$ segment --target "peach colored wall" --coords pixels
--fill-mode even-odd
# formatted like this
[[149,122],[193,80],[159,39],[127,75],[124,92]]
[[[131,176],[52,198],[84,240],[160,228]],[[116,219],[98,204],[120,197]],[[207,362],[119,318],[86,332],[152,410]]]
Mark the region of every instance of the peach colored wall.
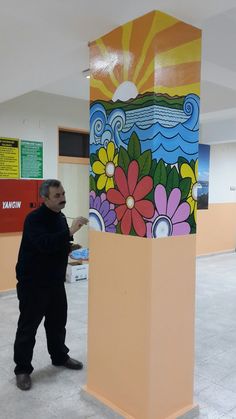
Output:
[[[146,315],[149,309],[147,304],[149,291],[146,280],[150,274],[150,267],[147,272],[146,263],[147,259],[151,262],[150,241],[113,234],[105,234],[90,230],[89,239],[91,251],[90,255],[89,292],[88,350],[88,391],[98,394],[122,409],[122,414],[126,409],[127,396],[131,411],[137,409],[141,417],[145,417],[145,407],[142,400],[147,399],[148,383],[147,379],[148,361],[145,357],[146,353],[145,346],[149,339],[149,332],[146,322]],[[140,241],[150,246],[143,247],[141,256],[139,246]],[[112,380],[112,385],[109,384],[108,377]],[[115,259],[118,251],[119,259]]]
[[88,373],[86,391],[114,408],[125,416],[137,419],[163,419],[183,409],[188,412],[192,407],[193,394],[194,314],[195,273],[195,235],[169,237],[157,240],[150,240],[134,237],[90,231],[90,259],[88,345]]
[[0,264],[1,268],[0,285],[0,291],[6,291],[4,290],[14,289],[16,285],[15,270],[15,266],[18,254],[19,247],[21,238],[21,233],[2,233],[0,236]]
[[199,210],[197,214],[197,255],[201,255],[221,252],[233,250],[236,248],[236,203],[221,203],[219,204],[210,204],[208,210]]

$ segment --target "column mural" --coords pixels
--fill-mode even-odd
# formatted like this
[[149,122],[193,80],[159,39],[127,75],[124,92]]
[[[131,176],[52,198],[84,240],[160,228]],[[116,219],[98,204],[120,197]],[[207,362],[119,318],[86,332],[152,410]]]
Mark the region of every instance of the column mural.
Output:
[[90,224],[95,230],[151,238],[192,234],[196,232],[197,185],[199,115],[200,62],[201,58],[201,31],[168,15],[155,11],[130,22],[91,43],[90,49],[91,89],[90,122]]

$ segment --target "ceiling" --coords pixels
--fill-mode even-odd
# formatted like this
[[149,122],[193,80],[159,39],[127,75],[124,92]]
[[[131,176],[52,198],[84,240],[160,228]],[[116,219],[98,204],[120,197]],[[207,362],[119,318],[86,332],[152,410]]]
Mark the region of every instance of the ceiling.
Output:
[[222,110],[231,112],[236,106],[236,55],[232,46],[236,39],[236,0],[145,0],[128,0],[122,1],[106,0],[0,0],[0,55],[1,59],[0,72],[0,103],[34,90],[89,100],[89,81],[82,76],[82,71],[89,67],[89,59],[88,42],[105,34],[116,27],[155,9],[160,10],[203,29],[202,77],[201,110],[203,114],[211,112],[215,114]]

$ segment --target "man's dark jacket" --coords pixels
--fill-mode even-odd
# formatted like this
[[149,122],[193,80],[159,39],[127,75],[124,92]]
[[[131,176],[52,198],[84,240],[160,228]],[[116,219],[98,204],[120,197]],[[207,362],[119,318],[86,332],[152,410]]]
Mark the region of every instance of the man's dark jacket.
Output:
[[42,286],[48,286],[55,285],[59,282],[65,281],[65,276],[71,239],[69,230],[65,216],[60,212],[58,213],[51,210],[44,205],[28,214],[25,220],[22,239],[19,252],[18,261],[16,267],[16,272],[17,280],[21,283]]

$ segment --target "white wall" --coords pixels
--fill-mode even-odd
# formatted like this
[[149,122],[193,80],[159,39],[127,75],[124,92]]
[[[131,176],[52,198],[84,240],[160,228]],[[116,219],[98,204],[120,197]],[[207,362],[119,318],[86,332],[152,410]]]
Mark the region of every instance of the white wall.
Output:
[[[0,105],[0,137],[9,137],[36,140],[43,140],[44,145],[43,149],[44,157],[44,178],[59,178],[65,187],[67,199],[67,204],[64,211],[66,215],[74,217],[81,215],[88,216],[89,175],[88,170],[88,166],[63,164],[59,171],[58,160],[58,127],[89,130],[89,105],[87,101],[70,98],[62,96],[39,92],[32,92],[4,103]],[[79,237],[75,237],[83,246],[87,247],[88,243],[88,233],[87,228],[84,228]],[[72,221],[68,218],[68,225]]]
[[236,191],[230,191],[230,186],[236,186],[236,143],[226,143],[224,144],[210,145],[210,165],[209,188],[209,204],[220,203],[225,203],[236,202]]
[[57,177],[58,137],[58,126],[78,129],[83,129],[88,130],[89,124],[89,104],[87,101],[70,98],[62,96],[39,92],[32,92],[0,104],[0,136],[36,140],[43,140],[44,144],[44,178],[52,178]]
[[200,142],[205,143],[221,143],[236,142],[236,112],[234,108],[233,110],[229,110],[214,112],[208,114],[204,114],[200,116],[201,123],[200,128]]

